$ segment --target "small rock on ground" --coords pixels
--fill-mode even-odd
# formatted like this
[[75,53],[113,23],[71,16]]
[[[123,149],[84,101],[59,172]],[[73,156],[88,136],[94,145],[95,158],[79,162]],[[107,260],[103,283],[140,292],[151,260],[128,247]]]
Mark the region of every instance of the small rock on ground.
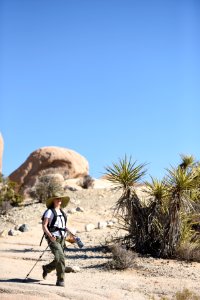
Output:
[[115,224],[111,221],[108,221],[107,223],[107,227],[113,227],[114,225]]
[[28,232],[29,231],[29,227],[28,224],[24,224],[20,226],[18,230],[22,232]]
[[76,273],[81,271],[80,267],[76,266],[71,266],[73,267],[66,267],[65,269],[65,273],[72,273],[70,272],[75,273]]
[[85,211],[82,207],[78,207],[77,206],[76,211],[80,212],[84,212]]
[[20,231],[12,229],[11,228],[8,232],[8,235],[12,236],[16,236],[20,234]]
[[99,222],[98,223],[98,229],[103,229],[107,227],[107,222],[101,221]]
[[19,230],[19,228],[24,224],[18,224],[20,225],[16,225],[14,228],[15,230]]
[[85,231],[88,232],[93,230],[94,228],[95,230],[95,225],[93,224],[88,224],[86,225],[85,226]]

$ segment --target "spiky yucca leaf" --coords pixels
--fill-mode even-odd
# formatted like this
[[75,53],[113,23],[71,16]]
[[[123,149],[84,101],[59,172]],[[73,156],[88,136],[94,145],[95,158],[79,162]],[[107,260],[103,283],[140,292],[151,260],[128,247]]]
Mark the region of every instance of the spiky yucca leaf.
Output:
[[196,188],[197,189],[200,191],[200,163],[199,163],[195,165],[192,169],[193,174]]
[[151,177],[151,182],[145,182],[146,187],[145,192],[151,197],[160,202],[165,199],[168,195],[168,191],[166,186],[165,181],[156,179],[156,178]]
[[[195,236],[197,233],[194,228],[195,228],[195,225],[198,226],[199,222],[195,220],[195,216],[194,214],[190,214],[186,215],[185,214],[181,214],[182,223],[181,234],[181,238],[180,243],[191,242],[195,239]],[[200,240],[198,239],[199,247],[200,245]],[[199,216],[197,214],[197,220]]]
[[144,176],[146,172],[145,168],[146,164],[142,164],[136,165],[136,161],[132,162],[132,158],[130,156],[129,160],[126,155],[123,159],[119,159],[118,163],[113,163],[113,165],[112,166],[108,166],[104,169],[106,169],[106,173],[105,174],[107,179],[112,182],[120,186],[126,190],[126,189],[131,187],[137,182]]
[[176,168],[167,169],[168,174],[167,175],[165,179],[166,184],[170,190],[175,191],[173,192],[181,193],[192,189],[195,188],[195,177],[192,171],[187,171],[179,166],[180,167]]
[[180,165],[179,165],[182,169],[186,169],[193,166],[195,164],[195,160],[194,156],[190,155],[186,155],[182,154],[180,155],[182,160],[182,161]]

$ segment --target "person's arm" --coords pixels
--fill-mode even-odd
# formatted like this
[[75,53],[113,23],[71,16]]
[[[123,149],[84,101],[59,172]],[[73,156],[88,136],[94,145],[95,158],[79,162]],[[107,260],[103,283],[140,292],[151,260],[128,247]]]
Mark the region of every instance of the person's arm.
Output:
[[53,236],[48,229],[48,226],[47,228],[49,221],[49,219],[48,218],[44,218],[42,225],[43,230],[46,235],[47,235],[52,242],[56,240],[56,237]]

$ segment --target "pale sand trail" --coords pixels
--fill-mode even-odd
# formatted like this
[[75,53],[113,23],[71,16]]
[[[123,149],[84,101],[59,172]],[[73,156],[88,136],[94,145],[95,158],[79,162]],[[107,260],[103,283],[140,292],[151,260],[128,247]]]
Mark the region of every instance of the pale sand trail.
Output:
[[[39,243],[42,234],[40,220],[41,214],[44,210],[45,206],[41,204],[36,204],[13,211],[17,217],[17,224],[25,222],[31,225],[31,230],[16,237],[7,236],[0,239],[0,253],[1,257],[0,270],[0,299],[23,300],[28,299],[32,300],[49,299],[98,300],[108,299],[117,300],[135,299],[138,300],[148,299],[152,295],[158,296],[163,295],[171,295],[175,292],[184,288],[188,288],[200,294],[200,264],[148,258],[137,258],[136,261],[137,268],[121,272],[117,271],[108,271],[104,268],[104,264],[110,259],[111,253],[102,253],[101,243],[103,243],[107,235],[116,230],[107,228],[100,230],[96,229],[88,233],[84,231],[84,224],[92,222],[95,224],[100,220],[109,220],[112,216],[112,207],[120,193],[104,189],[105,190],[87,190],[75,192],[69,192],[73,202],[70,207],[76,207],[75,203],[80,201],[80,205],[85,209],[85,213],[77,213],[73,215],[69,215],[69,224],[80,231],[80,236],[85,245],[84,249],[80,250],[72,245],[69,246],[69,250],[66,251],[66,265],[75,265],[80,266],[82,272],[66,274],[66,284],[65,288],[55,287],[56,276],[54,272],[49,274],[47,280],[42,280],[41,266],[49,261],[53,257],[48,250],[30,275],[31,282],[23,283],[22,281],[46,246],[45,240],[40,248]],[[5,223],[7,229],[10,229],[12,226]],[[5,225],[0,224],[1,227]]]

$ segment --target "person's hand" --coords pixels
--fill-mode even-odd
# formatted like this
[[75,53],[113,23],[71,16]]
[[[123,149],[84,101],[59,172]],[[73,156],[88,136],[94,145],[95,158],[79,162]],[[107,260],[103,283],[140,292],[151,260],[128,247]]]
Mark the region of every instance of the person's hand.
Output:
[[50,238],[51,242],[52,242],[56,241],[56,237],[52,236]]

